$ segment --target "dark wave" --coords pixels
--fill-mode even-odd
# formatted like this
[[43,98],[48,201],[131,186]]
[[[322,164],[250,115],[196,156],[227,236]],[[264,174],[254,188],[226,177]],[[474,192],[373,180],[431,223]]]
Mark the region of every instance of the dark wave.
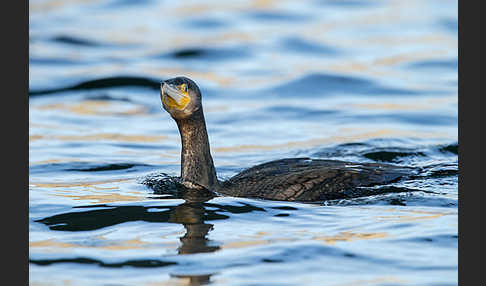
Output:
[[81,162],[68,162],[66,163],[57,163],[41,164],[30,166],[29,171],[32,174],[38,173],[55,172],[65,171],[72,172],[95,172],[116,171],[125,170],[125,172],[140,170],[141,169],[154,168],[154,166],[149,165],[145,164],[135,163],[109,163],[105,164],[101,163]]
[[115,263],[107,263],[100,260],[82,257],[78,258],[72,258],[50,259],[29,259],[29,263],[41,266],[47,266],[55,264],[65,263],[86,264],[92,264],[103,267],[114,268],[120,268],[126,266],[141,268],[145,268],[164,267],[178,264],[175,262],[156,260],[142,260],[144,259],[136,260],[128,260],[123,262]]
[[327,74],[319,73],[314,73],[277,86],[269,90],[268,92],[273,93],[279,96],[289,97],[308,96],[326,96],[344,93],[345,94],[385,95],[415,95],[420,94],[416,91],[390,87],[380,85],[370,80],[362,78],[344,75]]
[[[365,142],[347,143],[319,149],[310,154],[311,157],[322,158],[332,158],[340,160],[349,160],[350,156],[353,160],[360,161],[363,157],[375,161],[390,163],[416,166],[418,173],[409,179],[420,181],[426,179],[450,177],[458,176],[458,166],[453,155],[458,155],[458,143],[454,143],[442,145],[429,145],[411,148],[394,146],[387,147],[375,146],[383,144],[372,140]],[[430,157],[441,157],[449,162],[435,164],[429,164]],[[387,145],[392,144],[389,141]]]
[[426,176],[429,178],[441,178],[445,177],[458,176],[459,172],[457,169],[450,169],[446,170],[438,170],[432,171]]
[[448,60],[427,60],[415,62],[408,65],[409,68],[420,69],[445,69],[457,71],[458,67],[458,60],[456,59],[450,59]]
[[341,117],[342,122],[402,122],[410,124],[426,125],[447,126],[445,125],[453,126],[457,126],[457,116],[452,116],[435,113],[410,112],[402,113],[374,114],[346,116]]
[[126,43],[122,44],[118,43],[114,43],[103,41],[93,40],[76,36],[68,35],[63,35],[62,34],[47,39],[45,40],[59,44],[71,46],[74,48],[112,48],[129,47],[133,47],[137,44],[128,44]]
[[310,54],[325,55],[334,56],[340,53],[337,49],[318,43],[313,42],[297,37],[290,37],[281,41],[279,46],[286,50],[294,52]]
[[[35,221],[48,226],[51,230],[68,231],[89,231],[133,221],[175,223],[180,223],[174,215],[185,205],[171,206],[152,206],[148,207],[138,206],[111,206],[103,204],[104,205],[86,206],[91,210],[83,211],[78,211],[59,214],[41,219]],[[200,219],[206,221],[227,219],[230,217],[224,213],[240,214],[241,213],[249,213],[255,211],[266,211],[263,209],[249,204],[243,203],[239,206],[214,204],[215,203],[205,203],[200,206],[206,209]]]
[[130,102],[134,102],[133,100],[128,97],[116,97],[111,95],[105,94],[96,94],[94,95],[85,96],[87,100],[96,101],[113,101]]
[[298,208],[289,206],[278,206],[274,207],[269,207],[273,209],[284,210],[290,210],[294,211],[295,210],[299,210]]
[[439,151],[444,152],[449,152],[458,155],[458,145],[457,143],[455,144],[451,144],[444,146],[440,147],[439,150]]
[[247,47],[234,46],[236,47],[226,47],[212,48],[206,47],[202,48],[198,47],[186,48],[181,49],[171,52],[156,56],[156,58],[163,59],[190,60],[202,60],[221,61],[235,59],[242,59],[248,57],[250,53]]
[[247,17],[259,21],[285,22],[298,22],[310,20],[311,16],[309,15],[299,14],[290,12],[282,11],[271,11],[262,10],[258,11],[254,11],[247,14]]
[[431,164],[421,167],[421,171],[420,172],[422,177],[429,178],[436,178],[453,177],[457,177],[459,173],[458,167],[458,163],[456,162],[450,162],[448,163],[443,163]]
[[210,18],[199,18],[197,19],[191,19],[186,22],[185,21],[185,25],[191,28],[200,29],[215,29],[222,28],[228,26],[227,22],[222,20]]
[[436,234],[438,235],[433,235],[425,237],[423,236],[418,236],[409,238],[401,239],[393,239],[393,241],[397,243],[402,242],[416,243],[420,244],[424,243],[426,244],[433,243],[431,242],[436,243],[436,245],[452,247],[456,247],[458,240],[458,235],[444,234]]
[[71,36],[59,35],[60,36],[56,36],[51,39],[53,42],[77,46],[92,47],[102,46],[103,44],[90,40]]
[[443,19],[439,21],[439,25],[449,31],[449,32],[456,33],[458,32],[458,21],[455,19]]
[[124,163],[120,163],[118,164],[108,164],[89,166],[83,166],[85,167],[77,168],[67,169],[67,171],[73,171],[90,172],[109,171],[120,170],[124,170],[133,168],[137,166],[148,166],[150,165],[142,164]]
[[135,7],[148,6],[154,3],[154,1],[152,0],[113,0],[104,5],[103,4],[103,8],[114,9],[126,8],[129,9]]
[[349,143],[345,143],[327,147],[318,147],[314,152],[310,153],[309,157],[324,158],[330,158],[332,157],[337,158],[341,158],[349,156],[360,156],[365,153],[370,152],[378,151],[376,146],[371,142],[351,142]]
[[[310,108],[282,105],[275,105],[275,106],[264,108],[262,116],[280,117],[289,118],[302,118],[317,117],[321,119],[331,115],[335,115],[339,112],[335,110],[322,110]],[[259,115],[259,121],[261,118]]]
[[64,58],[48,57],[41,57],[43,58],[37,57],[30,57],[29,60],[29,64],[46,65],[46,66],[53,65],[59,66],[60,65],[71,65],[82,64],[78,61]]
[[404,152],[384,151],[376,151],[374,152],[369,152],[362,155],[365,157],[374,160],[374,161],[391,162],[395,161],[398,158],[412,156],[425,156],[427,155],[421,152]]
[[152,78],[133,76],[117,76],[113,77],[110,77],[98,79],[90,80],[73,85],[65,87],[49,89],[33,90],[29,90],[29,97],[51,94],[69,91],[90,90],[111,88],[120,87],[138,87],[149,88],[154,90],[158,90],[160,86],[161,80],[152,79]]

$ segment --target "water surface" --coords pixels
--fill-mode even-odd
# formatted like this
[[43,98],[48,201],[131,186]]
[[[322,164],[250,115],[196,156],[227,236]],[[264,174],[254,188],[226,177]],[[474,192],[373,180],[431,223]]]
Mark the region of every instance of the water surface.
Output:
[[[457,127],[457,1],[376,1],[372,0],[320,1],[104,1],[29,1],[29,279],[31,285],[347,285],[457,285],[458,144]],[[421,174],[414,178],[391,186],[415,190],[353,199],[319,202],[312,204],[220,197],[194,203],[168,194],[159,194],[139,183],[141,178],[160,173],[178,177],[180,170],[180,139],[175,123],[161,107],[158,88],[160,81],[182,74],[196,80],[203,93],[203,101],[212,152],[219,178],[224,179],[258,163],[289,157],[303,157],[398,164],[415,168]]]

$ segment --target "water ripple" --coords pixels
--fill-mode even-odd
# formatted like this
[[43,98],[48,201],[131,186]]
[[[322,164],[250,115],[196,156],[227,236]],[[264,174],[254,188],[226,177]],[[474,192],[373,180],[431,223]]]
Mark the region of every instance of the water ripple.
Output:
[[[327,0],[295,1],[157,1],[104,0],[98,1],[29,1],[29,279],[32,284],[109,285],[177,285],[182,284],[247,285],[457,285],[458,152],[457,131],[457,1],[423,1]],[[161,107],[159,89],[162,80],[183,74],[195,80],[201,88],[212,154],[220,178],[228,178],[256,164],[284,158],[306,157],[362,163],[384,162],[410,168],[414,173],[409,179],[365,190],[370,196],[311,203],[285,202],[218,196],[210,192],[192,192],[179,186],[181,144],[176,124]]]
[[362,78],[343,75],[325,74],[318,73],[305,76],[287,83],[276,86],[269,91],[282,97],[303,96],[313,97],[320,96],[324,96],[340,94],[352,94],[375,95],[415,95],[419,94],[418,92],[411,90],[382,86],[370,80]]

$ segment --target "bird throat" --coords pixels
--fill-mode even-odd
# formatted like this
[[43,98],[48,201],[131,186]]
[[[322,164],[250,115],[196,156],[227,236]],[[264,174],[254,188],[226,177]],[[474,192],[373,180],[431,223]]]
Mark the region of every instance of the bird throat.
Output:
[[182,110],[189,104],[190,100],[191,99],[187,96],[184,96],[179,103],[175,100],[172,98],[168,96],[164,96],[163,99],[166,105],[171,109],[176,108],[180,110]]

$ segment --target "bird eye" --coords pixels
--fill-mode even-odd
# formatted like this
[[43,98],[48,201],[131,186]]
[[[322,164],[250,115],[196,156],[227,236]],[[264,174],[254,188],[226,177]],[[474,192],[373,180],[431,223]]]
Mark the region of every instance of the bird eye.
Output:
[[182,85],[182,90],[187,93],[188,89],[188,86],[185,84]]

